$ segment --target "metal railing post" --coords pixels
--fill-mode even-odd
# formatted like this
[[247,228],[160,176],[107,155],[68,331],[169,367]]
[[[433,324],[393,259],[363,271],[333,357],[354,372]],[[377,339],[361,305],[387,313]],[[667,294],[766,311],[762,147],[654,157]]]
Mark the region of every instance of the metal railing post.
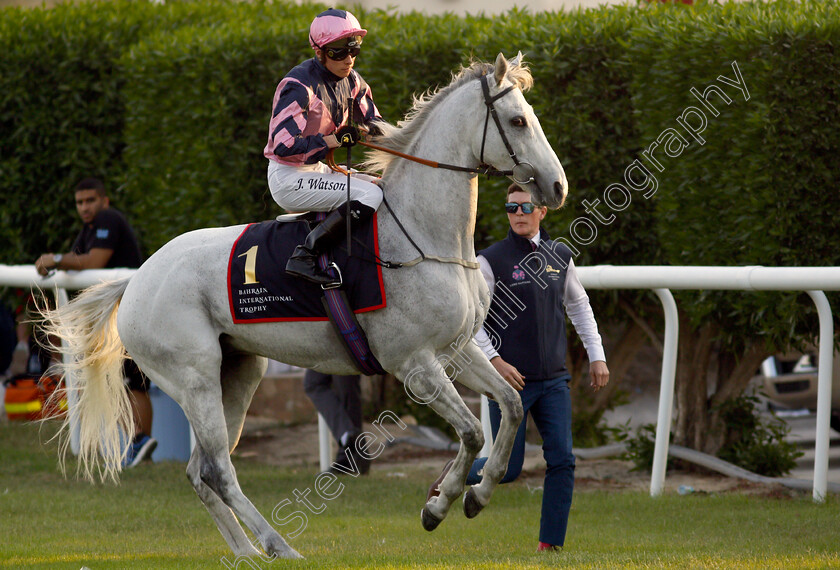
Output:
[[663,492],[667,461],[674,394],[679,328],[679,324],[677,308],[674,298],[669,289],[654,289],[662,304],[665,316],[665,334],[658,414],[653,463],[650,488],[650,494],[654,497],[658,496]]
[[329,469],[331,461],[331,455],[332,439],[330,431],[325,420],[319,412],[318,417],[319,453],[320,469],[322,473]]
[[828,300],[823,291],[808,290],[807,292],[814,302],[818,312],[820,328],[819,343],[816,430],[813,490],[813,501],[822,503],[826,497],[827,485],[830,415],[832,380],[834,333],[831,308]]

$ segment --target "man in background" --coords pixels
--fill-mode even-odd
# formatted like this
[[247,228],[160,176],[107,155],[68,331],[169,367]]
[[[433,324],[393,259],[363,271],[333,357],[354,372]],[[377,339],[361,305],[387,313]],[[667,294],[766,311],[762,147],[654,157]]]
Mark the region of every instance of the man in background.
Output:
[[[68,253],[44,253],[36,260],[35,265],[39,274],[46,276],[54,269],[77,270],[124,267],[137,269],[143,261],[137,236],[121,212],[111,207],[103,182],[96,178],[84,178],[74,189],[76,209],[84,225]],[[132,360],[127,359],[124,368],[127,388],[131,393],[131,403],[136,427],[134,437],[126,455],[125,466],[129,468],[135,466],[145,459],[149,459],[158,442],[151,437],[153,412],[148,390],[148,381]]]
[[357,471],[364,476],[370,470],[370,460],[362,456],[357,450],[356,442],[362,435],[362,413],[360,375],[330,375],[307,369],[304,378],[304,390],[326,422],[338,445],[338,452],[329,472],[338,475],[350,473]]

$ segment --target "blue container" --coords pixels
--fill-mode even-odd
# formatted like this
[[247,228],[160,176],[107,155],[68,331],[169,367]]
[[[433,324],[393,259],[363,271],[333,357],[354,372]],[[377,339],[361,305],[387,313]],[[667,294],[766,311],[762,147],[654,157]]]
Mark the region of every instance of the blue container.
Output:
[[155,385],[151,384],[149,394],[153,409],[153,416],[152,437],[157,440],[158,444],[152,455],[154,462],[169,460],[188,461],[191,453],[190,444],[190,426],[182,409],[172,398]]

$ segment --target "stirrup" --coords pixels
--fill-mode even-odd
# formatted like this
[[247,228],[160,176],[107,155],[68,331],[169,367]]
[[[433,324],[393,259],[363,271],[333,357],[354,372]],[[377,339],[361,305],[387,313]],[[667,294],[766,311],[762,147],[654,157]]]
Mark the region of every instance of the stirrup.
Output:
[[323,271],[326,274],[328,269],[334,269],[337,275],[337,282],[326,284],[321,285],[322,290],[328,290],[337,288],[343,286],[343,277],[341,272],[339,268],[335,262],[331,262]]

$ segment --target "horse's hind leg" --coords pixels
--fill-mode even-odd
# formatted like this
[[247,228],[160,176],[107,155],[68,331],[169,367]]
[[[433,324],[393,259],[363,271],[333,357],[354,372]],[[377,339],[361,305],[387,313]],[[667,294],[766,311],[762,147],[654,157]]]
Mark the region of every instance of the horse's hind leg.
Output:
[[[223,401],[230,452],[234,448],[240,435],[246,413],[254,392],[265,371],[265,359],[256,356],[239,354],[240,355],[227,355],[223,358],[221,379]],[[192,454],[187,469],[187,476],[231,549],[238,556],[264,556],[256,550],[242,529],[231,509],[225,505],[216,493],[202,481],[200,474],[202,452],[201,447],[197,445]]]
[[[202,389],[197,391],[193,388],[200,384],[201,372],[184,364],[182,368],[168,367],[164,364],[178,359],[175,352],[151,361],[135,355],[135,357],[143,372],[156,384],[180,404],[196,434],[202,429],[195,419],[197,408],[218,406],[221,410],[221,397],[215,395],[215,390]],[[260,556],[259,551],[253,546],[231,510],[208,485],[203,482],[201,476],[202,457],[206,455],[202,442],[208,438],[204,437],[197,440],[187,465],[186,473],[198,496],[207,509],[228,545],[236,556]],[[171,377],[179,379],[177,383],[170,381]]]
[[252,557],[261,556],[260,552],[253,546],[230,508],[224,504],[217,494],[201,480],[200,472],[203,452],[201,447],[197,444],[194,448],[187,467],[187,476],[200,499],[210,514],[231,550],[237,557],[242,556]]
[[221,368],[221,398],[222,406],[212,406],[208,413],[203,416],[202,435],[196,429],[196,439],[201,442],[203,452],[200,456],[200,480],[210,488],[257,537],[268,557],[289,558],[302,558],[263,517],[244,494],[238,483],[234,467],[230,459],[230,452],[236,445],[251,398],[265,370],[265,359],[242,353],[226,353],[223,357]]
[[223,404],[229,443],[229,452],[233,452],[240,437],[246,415],[254,394],[265,373],[267,366],[267,360],[263,357],[245,353],[235,352],[226,352],[223,357],[221,373],[222,393]]
[[434,530],[446,515],[452,504],[463,491],[466,478],[473,461],[483,445],[483,435],[480,422],[471,412],[446,375],[442,367],[432,353],[422,353],[409,361],[403,368],[402,374],[398,375],[406,383],[406,390],[414,400],[428,405],[454,427],[461,441],[458,453],[448,474],[439,486],[440,494],[428,501],[421,512],[421,517],[424,528],[429,531]]
[[[173,353],[173,358],[140,363],[143,370],[181,405],[193,429],[196,439],[196,449],[188,467],[188,476],[205,504],[234,552],[241,552],[244,533],[233,526],[237,518],[254,533],[268,555],[283,558],[301,558],[262,516],[241,491],[230,456],[229,422],[238,437],[242,424],[244,395],[230,388],[237,382],[244,382],[252,395],[262,371],[262,360],[243,355],[239,362],[232,356],[223,356],[217,339],[200,339],[193,336],[192,341],[197,345],[190,347],[180,347],[179,354],[191,354],[188,362]],[[229,421],[224,411],[225,385],[228,389],[228,401],[240,401],[239,407],[235,405]],[[244,548],[246,555],[259,554],[252,546]],[[230,516],[219,504],[217,498],[234,513]],[[220,374],[224,370],[231,380],[221,381]],[[215,498],[206,492],[205,486],[215,494]],[[168,378],[179,378],[176,385]]]

